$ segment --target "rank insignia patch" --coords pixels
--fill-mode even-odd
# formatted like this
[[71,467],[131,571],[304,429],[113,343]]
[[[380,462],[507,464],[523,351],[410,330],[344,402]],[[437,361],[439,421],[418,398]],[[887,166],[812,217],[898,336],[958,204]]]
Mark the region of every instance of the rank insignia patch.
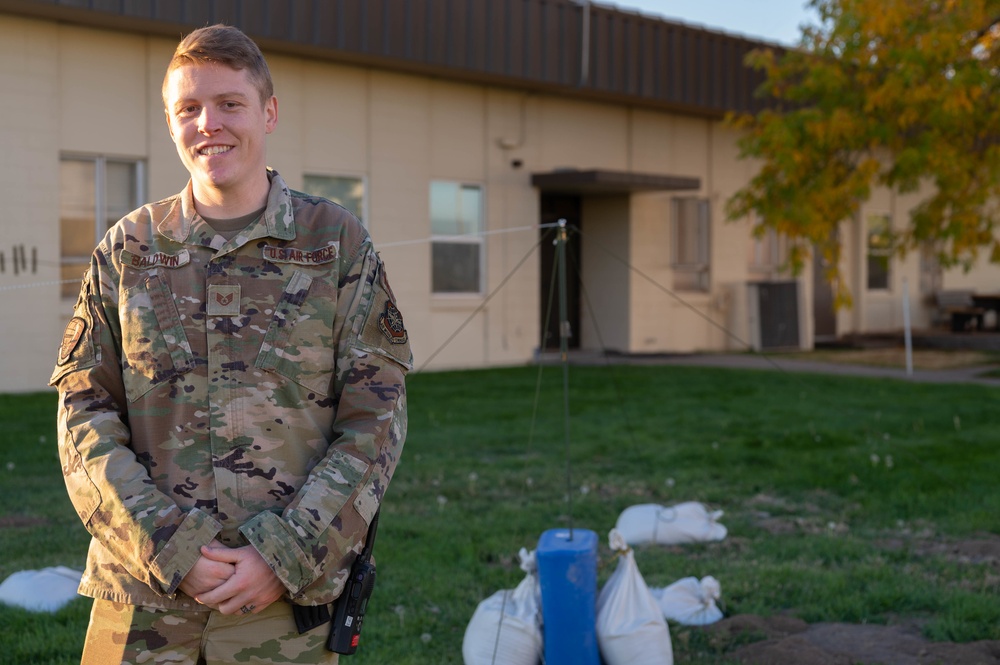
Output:
[[215,284],[208,287],[206,310],[208,315],[213,316],[238,316],[240,313],[240,285],[221,285]]
[[403,323],[402,315],[396,306],[388,299],[385,304],[385,308],[378,318],[379,328],[382,332],[389,340],[392,344],[405,344],[408,340],[408,335]]

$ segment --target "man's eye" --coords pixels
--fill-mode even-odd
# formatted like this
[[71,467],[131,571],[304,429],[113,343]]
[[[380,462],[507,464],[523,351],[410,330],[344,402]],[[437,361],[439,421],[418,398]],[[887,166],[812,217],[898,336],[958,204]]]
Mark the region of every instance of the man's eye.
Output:
[[233,109],[239,106],[240,105],[236,102],[228,101],[230,102],[224,102],[223,106],[227,109]]
[[181,109],[181,114],[186,115],[190,115],[198,112],[198,106],[186,106]]

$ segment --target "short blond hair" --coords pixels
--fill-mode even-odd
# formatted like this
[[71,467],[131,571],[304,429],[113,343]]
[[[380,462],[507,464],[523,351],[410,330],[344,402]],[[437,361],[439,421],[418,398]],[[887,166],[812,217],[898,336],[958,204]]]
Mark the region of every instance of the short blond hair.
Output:
[[161,94],[166,106],[166,91],[170,73],[177,68],[190,64],[198,65],[212,63],[223,64],[235,70],[247,70],[249,79],[258,90],[263,106],[273,95],[273,84],[267,63],[257,44],[238,28],[222,24],[217,24],[195,30],[186,36],[178,45],[168,65],[161,90]]

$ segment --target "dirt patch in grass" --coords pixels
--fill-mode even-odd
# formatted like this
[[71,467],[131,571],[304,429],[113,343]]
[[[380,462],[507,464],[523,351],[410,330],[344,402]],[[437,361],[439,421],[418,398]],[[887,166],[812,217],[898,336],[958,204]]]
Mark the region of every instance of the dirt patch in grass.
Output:
[[751,615],[738,615],[723,620],[706,628],[715,643],[745,642],[746,635],[765,638],[750,644],[745,644],[726,654],[728,658],[747,665],[854,665],[859,664],[900,665],[1000,665],[1000,641],[980,641],[967,644],[932,642],[922,636],[918,624],[886,625],[827,623],[808,624],[797,619],[782,616],[766,617]]
[[879,541],[879,545],[885,549],[898,550],[905,548],[919,555],[931,555],[942,556],[957,563],[970,564],[988,563],[1000,567],[1000,536],[993,534],[983,534],[976,537],[953,541],[934,540],[921,538],[913,539],[895,538]]
[[[920,621],[903,619],[890,625],[827,623],[808,624],[800,619],[784,616],[736,615],[705,628],[711,644],[724,652],[726,659],[749,665],[1000,665],[1000,641],[979,641],[970,643],[932,642],[922,635]],[[987,564],[994,570],[1000,569],[1000,535],[985,533],[954,540],[936,536],[930,528],[890,535],[875,540],[876,547],[893,551],[907,550],[911,555],[940,557],[962,564]],[[760,493],[749,501],[755,525],[773,534],[812,533],[846,527],[825,520],[821,510],[809,503],[794,506],[779,498]],[[990,574],[986,583],[1000,582],[1000,574]]]
[[[796,533],[817,534],[826,532],[831,533],[846,533],[848,529],[846,525],[839,522],[830,520],[825,511],[816,503],[808,500],[796,506],[784,499],[761,493],[754,496],[746,504],[752,511],[751,515],[754,525],[772,535],[784,535]],[[825,498],[822,492],[816,492],[813,497],[819,502]]]
[[[890,347],[885,348],[830,350],[817,350],[787,355],[795,359],[886,367],[906,367],[906,356],[904,348]],[[915,369],[936,370],[983,366],[1000,364],[1000,354],[982,351],[963,350],[913,349],[912,354],[913,365]]]
[[[968,643],[932,642],[922,635],[920,621],[904,619],[892,625],[825,623],[809,624],[797,618],[784,616],[735,615],[705,628],[711,643],[725,651],[726,658],[748,665],[1000,665],[1000,641],[986,640]],[[957,540],[942,540],[923,533],[919,535],[894,536],[876,541],[880,547],[891,550],[907,549],[917,555],[940,556],[959,563],[987,564],[1000,569],[1000,536],[988,534]],[[809,518],[767,518],[758,525],[772,531],[809,531],[821,527],[812,523]],[[759,503],[766,503],[766,497],[755,497]]]
[[47,519],[29,516],[16,516],[0,516],[0,528],[23,527],[42,526],[48,523]]

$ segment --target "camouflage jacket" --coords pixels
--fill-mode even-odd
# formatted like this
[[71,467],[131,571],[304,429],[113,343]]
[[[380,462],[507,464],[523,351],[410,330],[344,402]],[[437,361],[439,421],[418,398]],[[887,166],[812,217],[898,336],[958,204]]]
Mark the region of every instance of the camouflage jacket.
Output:
[[229,546],[254,545],[285,585],[290,601],[305,605],[327,603],[337,597],[400,456],[406,430],[404,375],[412,365],[409,341],[381,262],[364,227],[344,209],[323,199],[290,192],[278,174],[270,170],[271,188],[264,216],[227,242],[196,214],[190,185],[179,195],[139,208],[116,224],[95,249],[50,382],[59,388],[59,453],[70,500],[93,537],[80,590],[85,595],[137,605],[182,609],[202,609],[177,588],[206,545],[216,537]]

